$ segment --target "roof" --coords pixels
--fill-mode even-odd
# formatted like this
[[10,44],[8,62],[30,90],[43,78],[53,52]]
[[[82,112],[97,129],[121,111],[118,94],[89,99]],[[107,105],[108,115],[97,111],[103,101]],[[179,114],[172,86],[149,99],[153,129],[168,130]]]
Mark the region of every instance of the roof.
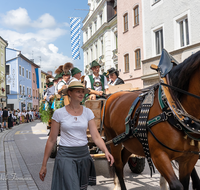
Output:
[[18,56],[25,60],[35,67],[38,68],[39,68],[41,67],[30,60],[20,53]]
[[5,44],[6,42],[6,48],[8,46],[8,42],[5,40],[0,36],[0,38]]
[[46,75],[50,75],[49,74],[41,70],[41,74],[42,73]]

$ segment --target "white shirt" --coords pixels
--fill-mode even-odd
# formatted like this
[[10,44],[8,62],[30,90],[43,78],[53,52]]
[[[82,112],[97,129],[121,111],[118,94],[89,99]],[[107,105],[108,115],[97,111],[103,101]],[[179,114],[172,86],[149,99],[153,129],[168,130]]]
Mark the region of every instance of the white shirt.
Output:
[[65,107],[65,106],[61,108],[56,110],[51,118],[60,124],[61,135],[59,145],[63,146],[74,147],[81,146],[85,146],[88,142],[86,133],[87,131],[88,126],[88,122],[92,119],[94,119],[94,115],[92,111],[89,108],[83,107],[83,113],[79,116],[74,116],[68,113]]
[[110,81],[109,80],[108,84],[114,86],[116,83],[118,79],[117,77],[116,80],[114,82]]
[[69,84],[72,82],[77,81],[81,81],[77,79],[78,78],[72,77]]
[[57,90],[58,90],[62,89],[63,85],[66,85],[66,83],[63,79],[58,83],[58,87]]
[[[85,80],[87,83],[86,84],[86,88],[90,88],[91,90],[91,84],[90,79],[88,75],[86,75]],[[94,73],[93,76],[94,82],[102,82],[100,81],[101,79],[100,75],[97,77],[95,77]],[[104,89],[108,89],[109,87],[107,83],[107,80],[105,76],[104,77]],[[102,86],[96,87],[95,85],[94,88],[96,91],[102,91]]]

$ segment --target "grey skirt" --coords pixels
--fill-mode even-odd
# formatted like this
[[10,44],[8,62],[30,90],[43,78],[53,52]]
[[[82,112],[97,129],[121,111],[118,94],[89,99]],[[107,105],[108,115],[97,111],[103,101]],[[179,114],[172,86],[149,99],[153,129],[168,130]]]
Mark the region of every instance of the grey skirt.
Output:
[[86,190],[89,184],[90,185],[96,185],[96,174],[94,164],[92,159],[89,153],[87,144],[86,146],[78,147],[71,147],[59,146],[59,147],[55,161],[54,166],[52,181],[51,190]]

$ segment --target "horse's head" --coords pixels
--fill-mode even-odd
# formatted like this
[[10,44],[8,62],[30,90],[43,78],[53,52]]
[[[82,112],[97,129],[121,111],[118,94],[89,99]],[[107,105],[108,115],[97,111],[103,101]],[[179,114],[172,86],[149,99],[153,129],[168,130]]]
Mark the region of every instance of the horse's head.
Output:
[[[172,85],[178,88],[189,92],[195,95],[200,96],[200,51],[196,52],[198,53],[192,54],[192,55],[177,66],[172,69],[169,74],[170,80],[171,85]],[[172,90],[173,94],[181,103],[187,112],[197,118],[200,119],[200,108],[199,110],[200,104],[200,99],[195,98],[189,95],[184,94],[175,90]]]

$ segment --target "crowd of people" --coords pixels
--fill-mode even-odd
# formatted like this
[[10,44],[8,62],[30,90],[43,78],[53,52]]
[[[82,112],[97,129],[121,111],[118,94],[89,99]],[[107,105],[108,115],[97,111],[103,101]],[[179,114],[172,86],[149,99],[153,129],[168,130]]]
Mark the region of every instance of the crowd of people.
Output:
[[40,116],[39,112],[34,109],[27,110],[23,109],[23,111],[20,111],[20,109],[14,110],[10,110],[10,109],[6,107],[2,108],[4,109],[0,108],[0,132],[4,132],[2,131],[10,129],[14,126],[17,125],[24,123],[28,123],[40,118]]

